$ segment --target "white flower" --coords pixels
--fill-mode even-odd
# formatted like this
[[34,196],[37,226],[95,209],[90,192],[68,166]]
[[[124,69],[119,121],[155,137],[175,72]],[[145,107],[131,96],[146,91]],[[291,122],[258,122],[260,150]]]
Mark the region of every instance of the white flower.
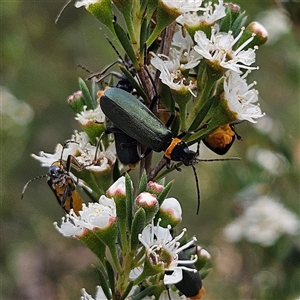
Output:
[[285,172],[288,166],[288,162],[286,158],[281,154],[276,152],[271,151],[267,149],[263,149],[257,146],[252,146],[247,152],[247,157],[251,160],[257,163],[262,167],[273,175],[278,176]]
[[194,45],[194,43],[190,35],[189,35],[187,31],[185,36],[182,35],[182,31],[179,30],[175,32],[172,39],[172,46],[180,49],[184,49],[180,51],[182,52],[185,50],[191,51],[189,50],[192,49]]
[[113,183],[107,191],[107,195],[112,198],[117,196],[118,195],[126,196],[126,190],[125,181],[125,177],[123,176],[121,176],[117,181]]
[[[85,231],[85,230],[83,227],[83,226],[73,223],[69,217],[69,216],[62,218],[62,222],[60,227],[58,227],[57,222],[54,222],[54,225],[57,230],[64,236],[69,237],[75,237],[75,236],[79,237],[83,235]],[[82,205],[85,206],[85,204]]]
[[80,236],[85,233],[86,230],[90,230],[97,229],[103,230],[115,223],[116,219],[116,208],[114,200],[102,195],[97,203],[88,203],[88,206],[84,205],[83,206],[81,211],[79,211],[79,217],[71,210],[69,215],[66,216],[63,220],[61,227],[57,227],[57,223],[53,223],[58,231],[65,236],[69,236],[76,237]]
[[[17,99],[6,87],[0,86],[0,97],[1,101],[0,110],[0,117],[2,121],[1,124],[1,130],[10,129],[11,126],[18,125],[24,127],[28,125],[32,120],[34,116],[34,112],[32,108],[25,102]],[[20,133],[21,128],[22,127],[18,128],[18,133]]]
[[114,148],[109,147],[106,152],[98,153],[98,147],[90,144],[88,135],[84,132],[78,132],[76,131],[69,141],[63,146],[59,144],[56,146],[54,154],[46,153],[42,151],[38,155],[32,154],[31,156],[35,159],[41,162],[41,166],[49,167],[55,162],[60,160],[67,161],[69,155],[73,156],[76,159],[78,167],[80,166],[81,169],[85,169],[96,172],[101,172],[106,170],[110,168],[114,163],[116,159],[116,155],[110,150]]
[[213,65],[220,65],[222,68],[227,69],[240,73],[242,73],[241,69],[257,69],[257,67],[250,67],[251,64],[255,62],[255,49],[251,49],[243,50],[243,48],[249,44],[253,40],[253,36],[251,37],[235,50],[233,50],[234,45],[236,44],[242,35],[244,29],[242,29],[238,36],[235,39],[232,35],[232,32],[224,33],[218,32],[212,27],[210,40],[209,40],[203,31],[196,31],[194,38],[197,44],[194,49],[205,58]]
[[300,234],[300,222],[296,215],[288,210],[280,203],[276,202],[271,197],[261,197],[256,200],[247,206],[243,214],[224,229],[224,234],[229,241],[236,242],[244,239],[252,243],[257,243],[263,246],[270,246],[276,243],[279,237],[285,234],[295,236]]
[[205,9],[204,10],[203,15],[200,15],[195,12],[188,12],[180,16],[175,21],[183,26],[186,25],[190,27],[193,27],[198,26],[202,23],[205,23],[206,26],[212,25],[218,20],[222,18],[226,15],[225,11],[226,9],[224,5],[223,4],[223,0],[219,0],[219,4],[214,4],[215,8],[214,10],[211,2],[205,5]]
[[[167,228],[160,227],[158,223],[155,227],[152,220],[152,224],[147,225],[139,236],[139,239],[146,249],[146,254],[151,264],[156,265],[161,265],[165,271],[173,271],[171,275],[164,274],[164,283],[168,285],[171,284],[175,284],[181,281],[183,277],[182,270],[193,272],[198,272],[192,268],[185,267],[185,265],[192,264],[197,260],[196,256],[190,260],[178,260],[178,253],[187,248],[191,245],[196,241],[195,237],[190,241],[181,247],[179,240],[182,238],[186,231],[186,229],[183,229],[181,234],[173,238],[170,232],[171,227]],[[178,266],[179,263],[182,266]]]
[[66,161],[69,155],[75,156],[79,153],[84,152],[84,150],[88,143],[89,139],[86,133],[82,132],[78,133],[76,130],[75,135],[73,135],[68,143],[63,147],[63,145],[59,144],[56,146],[54,154],[46,153],[42,151],[38,155],[32,154],[31,156],[35,159],[41,162],[41,165],[46,167],[50,167],[54,162],[59,161],[62,157],[62,160]]
[[229,109],[237,114],[237,120],[246,120],[253,123],[257,121],[253,119],[259,118],[264,116],[264,113],[261,112],[259,105],[252,104],[258,101],[258,91],[254,89],[250,89],[255,83],[248,85],[245,79],[247,73],[241,77],[235,72],[229,71],[225,73],[224,88],[224,97],[228,103]]
[[84,110],[80,113],[79,112],[75,118],[75,119],[79,121],[80,124],[84,126],[91,122],[102,123],[104,123],[105,119],[105,116],[99,104],[98,107],[96,109],[92,110],[87,110],[87,106],[84,106]]
[[107,196],[101,195],[98,203],[89,203],[88,207],[85,207],[80,213],[80,217],[76,216],[78,223],[87,228],[91,230],[95,228],[104,229],[111,225],[111,224],[115,222],[116,216],[116,208],[114,200],[106,197]]
[[140,275],[141,275],[143,271],[143,267],[142,266],[138,266],[140,267],[137,267],[131,270],[129,276],[130,280],[134,280]]
[[95,289],[97,289],[95,298],[94,298],[90,295],[88,294],[84,288],[81,291],[82,293],[82,297],[81,295],[80,300],[108,300],[108,299],[105,295],[101,286],[97,286],[97,288]]
[[174,221],[181,222],[182,218],[182,211],[181,206],[178,200],[174,198],[166,198],[161,205],[159,211],[165,214],[168,214]]
[[201,10],[201,8],[202,0],[160,0],[164,5],[173,10],[174,9],[176,9],[180,14],[190,11],[196,11]]
[[90,4],[94,4],[100,1],[98,0],[82,0],[75,2],[74,6],[77,8],[82,7],[80,6],[85,6],[85,8],[88,8]]
[[162,55],[157,55],[151,52],[152,56],[151,63],[154,67],[160,71],[160,78],[164,84],[168,85],[171,89],[176,91],[183,90],[190,91],[193,95],[192,90],[196,88],[196,84],[190,80],[189,81],[183,76],[182,71],[191,69],[198,65],[200,60],[200,56],[194,57],[190,56],[190,59],[186,56],[188,59],[186,64],[182,64],[180,60],[182,55],[181,51],[171,48],[169,57]]

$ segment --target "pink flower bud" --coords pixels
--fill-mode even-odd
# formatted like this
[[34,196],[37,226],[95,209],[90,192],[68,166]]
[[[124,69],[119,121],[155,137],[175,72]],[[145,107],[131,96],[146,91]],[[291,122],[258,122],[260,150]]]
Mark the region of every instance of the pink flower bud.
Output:
[[159,184],[155,182],[149,181],[147,184],[147,190],[149,193],[157,195],[161,193],[164,188],[164,186]]

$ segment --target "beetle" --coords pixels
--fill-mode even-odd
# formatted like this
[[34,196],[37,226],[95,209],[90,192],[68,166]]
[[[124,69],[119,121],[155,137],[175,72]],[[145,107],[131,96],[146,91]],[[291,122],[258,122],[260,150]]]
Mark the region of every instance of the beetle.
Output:
[[238,140],[241,140],[241,136],[240,136],[236,133],[235,128],[233,124],[227,124],[217,128],[216,130],[206,136],[203,140],[204,144],[211,150],[217,154],[222,155],[226,154],[231,147],[235,139],[236,136]]
[[197,174],[194,164],[196,164],[198,153],[189,149],[186,143],[180,139],[180,136],[173,139],[173,134],[148,108],[132,95],[122,89],[110,88],[104,92],[100,99],[100,106],[105,115],[119,128],[129,136],[143,145],[156,152],[163,152],[167,162],[167,168],[169,168],[171,160],[181,162],[187,166],[192,166],[195,177],[198,198],[197,213],[198,214],[200,206],[200,191]]
[[[109,39],[107,39],[110,44],[119,57],[119,59],[105,67],[103,70],[97,73],[94,73],[82,66],[79,66],[91,74],[87,79],[97,78],[97,82],[101,82],[105,78],[110,75],[118,78],[115,88],[123,90],[129,93],[133,93],[135,87],[129,80],[124,73],[125,69],[132,78],[134,81],[135,71],[130,60],[125,55],[125,59],[122,58],[118,51]],[[114,135],[115,146],[118,158],[121,163],[130,167],[132,170],[140,159],[140,155],[137,148],[137,141],[116,126],[115,124],[111,125],[109,124],[106,128],[106,133],[113,133]],[[120,63],[124,66],[123,73],[118,73],[113,71],[107,72],[115,63]],[[98,94],[101,98],[102,91],[98,92]]]
[[[137,141],[129,135],[116,126],[116,124],[111,125],[107,123],[106,132],[109,133],[113,133],[114,135],[115,146],[118,159],[119,159],[122,164],[127,165],[132,169],[133,169],[140,159],[140,155],[138,151],[137,145]],[[133,87],[131,83],[126,79],[125,75],[122,75],[115,88],[126,91],[126,92],[130,93],[133,91]]]
[[100,99],[100,106],[105,115],[119,128],[134,139],[145,146],[156,152],[160,152],[164,151],[165,158],[167,159],[167,165],[169,166],[171,160],[181,162],[187,166],[191,166],[195,164],[197,155],[199,155],[194,151],[189,149],[186,143],[180,139],[180,137],[173,138],[173,134],[148,108],[132,95],[123,90],[115,88],[110,88],[104,92],[104,94]]
[[[188,271],[183,269],[182,272],[183,277],[182,280],[175,284],[176,288],[187,297],[192,300],[200,300],[205,290],[204,289],[201,276],[198,271],[196,272]],[[178,255],[179,260],[188,260],[188,257],[184,251],[180,251]],[[188,267],[196,270],[196,268],[194,264],[189,264]],[[178,266],[184,266],[186,265],[178,263]]]
[[[181,139],[186,133],[185,132],[174,138],[172,131],[167,128],[165,124],[160,121],[146,106],[131,94],[121,89],[115,88],[110,88],[104,92],[99,101],[102,110],[109,120],[129,136],[143,145],[156,152],[164,152],[164,156],[166,160],[166,165],[168,169],[170,166],[171,160],[181,162],[186,166],[192,166],[195,177],[198,198],[197,215],[200,207],[200,192],[195,165],[197,161],[212,161],[235,160],[239,158],[211,159],[199,160],[197,158],[199,151],[194,151],[189,149],[187,144]],[[141,156],[145,157],[147,152]]]
[[23,188],[21,198],[22,199],[26,190],[28,185],[33,181],[40,178],[47,177],[47,182],[50,188],[53,192],[59,204],[65,213],[69,213],[72,208],[76,215],[79,215],[79,211],[82,210],[82,206],[84,202],[80,195],[76,190],[76,186],[73,179],[69,173],[71,166],[71,159],[74,157],[69,154],[66,164],[63,162],[62,157],[60,160],[56,161],[50,166],[48,170],[48,174],[38,176],[28,181]]

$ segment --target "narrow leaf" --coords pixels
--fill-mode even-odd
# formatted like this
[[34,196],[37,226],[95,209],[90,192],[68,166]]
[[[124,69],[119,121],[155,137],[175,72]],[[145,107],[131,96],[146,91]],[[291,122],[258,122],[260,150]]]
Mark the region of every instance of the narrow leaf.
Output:
[[86,105],[88,110],[95,109],[97,105],[97,102],[93,99],[87,86],[85,82],[82,78],[79,78],[79,85],[81,92],[82,90],[83,97],[85,104]]
[[156,286],[149,286],[137,295],[133,297],[132,296],[132,300],[140,300],[147,296],[151,295],[151,293],[155,290]]
[[116,290],[115,289],[115,276],[113,268],[111,264],[108,260],[105,260],[105,263],[108,277],[110,285],[111,292],[112,291]]
[[174,180],[173,180],[169,182],[166,186],[161,192],[158,196],[157,199],[159,203],[160,206],[162,203],[168,195],[174,183]]
[[139,194],[146,191],[147,187],[147,178],[146,171],[144,170],[141,177],[139,186],[138,193]]
[[139,208],[135,214],[134,217],[132,224],[131,231],[131,250],[136,250],[137,246],[138,248],[139,242],[138,235],[141,233],[145,226],[146,220],[146,216],[145,212],[143,208]]
[[146,101],[147,97],[148,98],[145,92],[144,91],[128,70],[128,69],[121,65],[119,65],[119,66],[121,70],[124,74],[128,80],[136,90],[139,95]]
[[133,286],[134,282],[132,281],[131,280],[128,284],[126,289],[120,299],[121,300],[127,299],[126,298],[127,296],[130,292]]
[[134,65],[137,65],[137,60],[134,51],[132,47],[132,44],[129,39],[127,34],[121,26],[117,23],[115,23],[114,26],[114,28],[119,40],[125,51],[125,52],[128,56]]
[[107,283],[108,282],[106,277],[103,272],[105,271],[103,270],[101,270],[95,266],[94,265],[96,272],[96,273],[98,277],[100,282],[100,286],[102,287],[104,293],[107,298],[107,299],[111,299],[111,295],[110,290]]
[[127,213],[126,211],[127,226],[127,230],[129,231],[131,230],[132,216],[133,197],[132,188],[132,184],[130,176],[126,173],[125,178],[126,197],[126,207]]

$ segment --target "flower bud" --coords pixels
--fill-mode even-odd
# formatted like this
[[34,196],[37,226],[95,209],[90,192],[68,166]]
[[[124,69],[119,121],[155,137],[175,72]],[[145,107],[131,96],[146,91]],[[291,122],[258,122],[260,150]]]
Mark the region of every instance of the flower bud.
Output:
[[[249,34],[252,33],[256,34],[255,35],[253,40],[250,44],[250,47],[263,45],[268,39],[268,33],[264,26],[257,22],[252,22],[246,27],[244,35],[245,34],[249,32]],[[243,36],[240,38],[243,39]],[[251,46],[252,45],[254,46]]]
[[178,200],[174,198],[168,198],[163,201],[163,202],[160,207],[159,210],[157,217],[162,219],[161,220],[160,225],[161,226],[165,228],[169,225],[173,228],[182,221],[182,211],[181,206]]
[[208,251],[201,247],[202,246],[197,246],[196,249],[196,254],[198,258],[198,259],[195,263],[197,270],[200,270],[206,265],[210,262],[211,258],[211,256]]
[[[246,43],[244,47],[243,48],[244,50],[251,49],[257,49],[257,47],[263,44],[267,41],[268,37],[268,34],[266,30],[260,23],[256,22],[252,22],[247,26],[237,44],[236,45],[237,48]],[[249,41],[251,42],[246,42]]]
[[113,198],[116,200],[118,198],[122,198],[122,199],[126,198],[126,191],[125,182],[125,178],[126,177],[122,176],[114,183],[111,186],[107,191],[106,193],[108,197]]
[[122,176],[108,189],[106,193],[108,197],[113,198],[116,204],[118,218],[124,220],[126,217],[126,195],[125,178],[126,177]]
[[232,3],[226,3],[225,5],[227,9],[227,14],[225,15],[230,14],[231,22],[232,23],[234,23],[237,18],[242,14],[241,8],[238,4]]
[[67,101],[69,105],[73,110],[76,113],[81,113],[84,109],[84,102],[83,98],[82,91],[78,91],[69,96],[69,99],[68,97]]
[[220,25],[220,31],[225,32],[229,32],[227,31],[232,30],[233,25],[238,18],[238,16],[240,21],[237,25],[236,23],[235,26],[238,30],[242,27],[242,20],[240,14],[241,16],[241,9],[239,5],[232,3],[225,3],[226,10],[226,14],[225,17],[221,20]]
[[144,209],[146,214],[146,222],[149,222],[155,216],[159,209],[159,205],[156,196],[147,192],[142,192],[144,193],[139,194],[136,199],[136,205]]
[[164,186],[159,184],[155,182],[149,181],[147,184],[147,192],[152,193],[150,194],[158,195],[163,191],[164,187]]

